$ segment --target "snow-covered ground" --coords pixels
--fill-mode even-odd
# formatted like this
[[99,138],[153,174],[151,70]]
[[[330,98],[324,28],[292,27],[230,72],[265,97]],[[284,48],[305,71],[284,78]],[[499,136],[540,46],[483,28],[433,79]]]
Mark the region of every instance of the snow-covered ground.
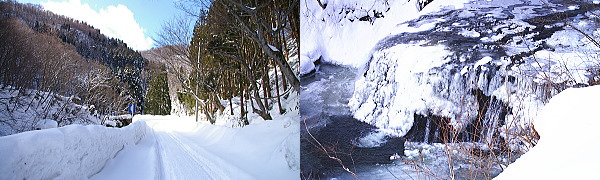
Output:
[[536,146],[523,155],[507,168],[498,176],[494,179],[600,179],[600,175],[597,171],[600,167],[600,156],[597,149],[600,148],[600,134],[596,132],[600,124],[600,118],[597,113],[598,107],[598,102],[600,102],[600,86],[592,86],[592,87],[568,89],[553,97],[550,101],[543,109],[534,124],[540,136],[540,138]]
[[135,146],[126,148],[113,159],[108,162],[104,170],[90,179],[128,179],[140,177],[149,177],[149,179],[295,179],[299,178],[299,137],[297,116],[289,116],[282,119],[267,121],[249,125],[243,128],[231,128],[213,125],[204,122],[196,123],[193,117],[161,116],[135,116],[134,121],[144,121],[148,126],[147,136]]
[[[288,101],[296,104],[286,105],[287,113],[280,116],[273,111],[275,120],[266,121],[257,119],[251,119],[251,124],[241,128],[234,128],[210,124],[204,121],[196,122],[194,117],[135,115],[132,124],[123,128],[112,128],[95,125],[86,126],[76,125],[27,132],[0,137],[0,179],[203,179],[299,179],[300,160],[299,143],[299,118],[296,94]],[[250,115],[249,118],[259,118],[255,115]]]
[[0,179],[85,179],[97,173],[102,170],[106,161],[112,158],[124,148],[130,147],[134,145],[144,138],[146,133],[146,125],[142,122],[137,122],[123,128],[109,128],[98,125],[90,125],[86,126],[78,125],[69,125],[64,127],[24,132],[7,136],[0,137],[0,166]]

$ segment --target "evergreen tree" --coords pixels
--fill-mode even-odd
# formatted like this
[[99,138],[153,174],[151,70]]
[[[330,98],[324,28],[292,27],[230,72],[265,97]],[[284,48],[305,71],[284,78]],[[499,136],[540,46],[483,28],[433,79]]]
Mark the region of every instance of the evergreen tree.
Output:
[[148,91],[146,95],[146,106],[145,111],[150,114],[159,115],[169,115],[171,108],[171,103],[169,93],[168,81],[167,74],[163,72],[159,73],[150,81]]

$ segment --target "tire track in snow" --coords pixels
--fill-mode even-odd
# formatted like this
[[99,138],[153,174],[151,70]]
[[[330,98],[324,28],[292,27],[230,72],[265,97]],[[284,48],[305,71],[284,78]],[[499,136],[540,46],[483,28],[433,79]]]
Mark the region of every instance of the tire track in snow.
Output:
[[212,154],[199,145],[194,141],[183,138],[184,134],[161,128],[161,121],[156,121],[150,124],[156,138],[157,160],[157,164],[158,170],[156,179],[256,179],[232,164]]
[[179,147],[183,148],[186,152],[197,160],[206,166],[202,166],[203,169],[208,172],[211,172],[211,174],[216,175],[217,179],[222,179],[226,177],[226,179],[255,179],[237,167],[230,163],[209,152],[202,147],[197,146],[194,142],[188,141],[183,142],[183,138],[173,133],[168,134],[180,145]]
[[157,138],[156,140],[157,135],[155,130],[148,128],[148,131],[152,131],[152,137],[154,138],[155,144],[155,154],[157,157],[156,156],[155,173],[155,180],[163,180],[165,176],[164,175],[163,171],[162,171],[164,168],[162,156],[164,156],[160,153],[164,152],[162,147],[163,146],[159,145]]

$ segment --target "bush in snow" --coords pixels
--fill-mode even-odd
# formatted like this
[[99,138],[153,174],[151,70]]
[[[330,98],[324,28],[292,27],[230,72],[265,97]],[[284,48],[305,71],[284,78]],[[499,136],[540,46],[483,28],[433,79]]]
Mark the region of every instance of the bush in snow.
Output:
[[10,87],[5,87],[0,90],[0,136],[3,136],[21,132],[34,130],[39,128],[43,129],[52,122],[56,124],[50,127],[58,127],[73,124],[80,124],[84,125],[91,124],[99,124],[100,120],[91,113],[89,108],[85,106],[79,105],[73,102],[77,98],[71,97],[66,97],[51,93],[33,90],[24,90],[14,89]]

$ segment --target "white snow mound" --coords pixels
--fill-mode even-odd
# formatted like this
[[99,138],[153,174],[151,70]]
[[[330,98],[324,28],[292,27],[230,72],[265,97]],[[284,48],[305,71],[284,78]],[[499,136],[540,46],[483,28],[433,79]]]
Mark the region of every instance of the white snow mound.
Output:
[[136,143],[145,136],[146,126],[144,122],[136,122],[124,128],[109,128],[98,125],[81,126],[83,125],[69,125],[64,127],[47,129],[36,131],[31,131],[0,137],[0,170],[0,179],[86,179],[99,172],[104,166],[107,161],[112,158],[120,151],[127,146],[130,146]]
[[600,118],[597,113],[600,100],[600,86],[589,87],[576,89],[568,89],[553,97],[540,113],[534,124],[540,136],[538,144],[512,164],[502,173],[494,179],[600,179],[600,174],[596,173],[599,168],[600,156],[597,152],[600,145],[600,134],[597,133],[597,128],[600,127]]

